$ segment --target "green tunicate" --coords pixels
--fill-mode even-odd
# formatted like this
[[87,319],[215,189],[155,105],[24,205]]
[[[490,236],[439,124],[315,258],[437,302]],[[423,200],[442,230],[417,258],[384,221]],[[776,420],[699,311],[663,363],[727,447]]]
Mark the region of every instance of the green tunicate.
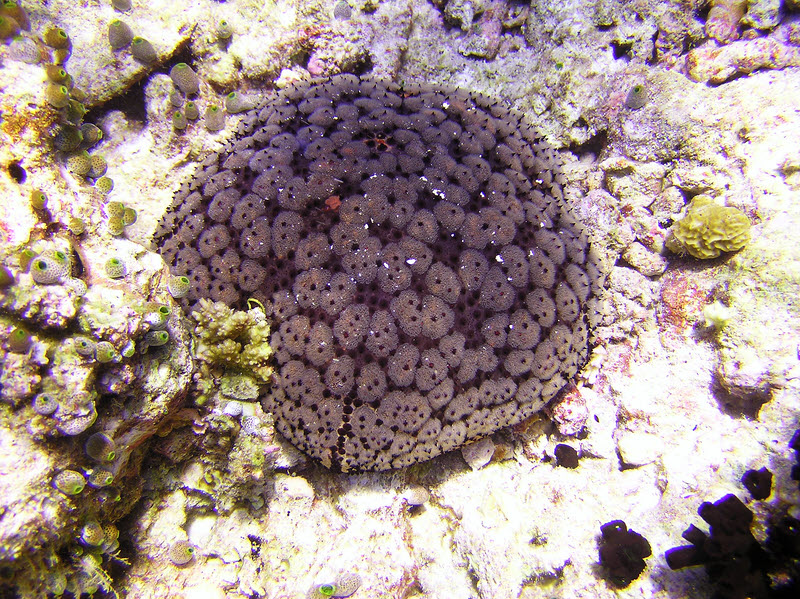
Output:
[[124,225],[121,217],[115,216],[109,218],[107,223],[109,235],[110,234],[113,236],[118,236],[124,234]]
[[171,309],[166,305],[157,305],[153,306],[150,306],[144,317],[146,322],[154,329],[161,329],[166,325],[171,314]]
[[93,356],[95,351],[95,342],[91,338],[81,335],[73,338],[73,341],[76,353],[83,356]]
[[243,97],[239,93],[234,91],[227,95],[225,101],[225,108],[229,114],[234,114],[250,110],[253,106],[252,102]]
[[186,117],[184,113],[179,110],[175,110],[172,115],[172,124],[174,129],[178,131],[182,131],[188,126],[188,122]]
[[69,48],[70,43],[70,39],[66,32],[63,29],[56,27],[47,30],[43,38],[45,43],[52,48],[61,49]]
[[30,199],[31,207],[38,212],[44,211],[46,209],[47,201],[47,197],[45,193],[40,190],[36,189],[31,192]]
[[105,265],[106,274],[109,278],[116,279],[124,277],[127,273],[127,269],[124,261],[117,257],[113,257],[108,259]]
[[88,175],[92,168],[92,161],[90,156],[86,150],[81,151],[73,154],[71,154],[67,157],[66,164],[67,169],[76,176],[84,177]]
[[71,470],[63,470],[56,475],[53,480],[54,486],[60,491],[68,495],[77,495],[81,493],[86,486],[86,482],[84,476],[78,472]]
[[184,114],[188,120],[192,120],[193,121],[199,119],[199,109],[194,101],[187,101],[184,111]]
[[19,268],[23,271],[27,271],[29,266],[31,262],[37,255],[34,251],[29,248],[24,248],[20,253],[18,257],[19,263]]
[[30,31],[30,22],[27,14],[20,4],[21,3],[11,0],[6,0],[0,8],[1,13],[12,18],[19,24],[20,28],[26,31]]
[[74,86],[70,88],[70,94],[71,98],[80,102],[84,102],[86,99],[86,93],[81,89]]
[[0,289],[7,288],[15,283],[15,279],[12,271],[5,266],[0,264]]
[[625,101],[625,106],[632,110],[637,110],[643,107],[647,101],[647,94],[644,85],[640,84],[636,84],[630,89]]
[[137,213],[135,209],[128,207],[126,207],[123,212],[122,217],[122,224],[125,226],[129,226],[135,223],[137,219]]
[[114,481],[114,474],[104,469],[95,469],[89,474],[88,481],[89,485],[93,488],[102,488],[111,485]]
[[168,554],[169,560],[175,565],[180,566],[185,565],[192,561],[194,557],[195,551],[194,547],[187,541],[178,541],[170,546]]
[[64,65],[71,55],[71,46],[66,47],[53,50],[53,63]]
[[114,186],[113,179],[107,176],[102,176],[95,181],[95,188],[99,190],[102,194],[108,194],[112,191]]
[[93,154],[90,159],[91,168],[89,174],[93,178],[97,178],[101,177],[106,174],[107,168],[107,163],[103,155],[99,154]]
[[9,16],[0,15],[0,39],[9,39],[19,34],[20,28],[16,20]]
[[686,216],[670,228],[670,234],[665,243],[666,247],[674,253],[681,255],[687,253],[696,258],[705,259],[717,258],[722,252],[731,252],[741,250],[750,241],[750,221],[746,214],[736,208],[717,205],[713,199],[705,195],[698,195],[692,199],[687,208]]
[[120,351],[121,356],[126,357],[124,358],[129,358],[133,356],[135,352],[135,343],[131,340],[125,343],[125,344]]
[[220,20],[217,25],[216,32],[217,38],[221,40],[228,40],[232,37],[233,33],[233,28],[228,21],[224,20]]
[[121,500],[121,496],[119,490],[115,487],[107,487],[98,491],[96,495],[98,501],[101,505],[107,503],[119,503]]
[[352,9],[349,4],[346,0],[341,0],[335,4],[333,14],[334,18],[340,20],[349,20],[352,14]]
[[117,355],[115,348],[109,341],[99,341],[95,347],[95,353],[97,361],[101,363],[107,363],[113,361]]
[[221,130],[224,128],[225,120],[225,114],[217,105],[210,105],[205,112],[205,119],[204,121],[206,129],[211,132],[216,132]]
[[67,227],[72,234],[79,236],[85,231],[86,227],[85,221],[78,217],[71,217],[67,226]]
[[105,210],[106,214],[110,217],[117,217],[122,218],[125,210],[125,207],[123,203],[117,201],[113,201],[106,204]]
[[148,346],[153,347],[157,347],[165,345],[169,340],[169,333],[164,330],[154,330],[148,332],[145,336],[145,342]]
[[179,299],[187,295],[191,287],[190,280],[185,276],[170,276],[168,283],[168,290],[172,297]]
[[30,334],[23,328],[17,327],[12,330],[8,339],[8,349],[13,353],[26,354],[32,345],[32,339]]
[[55,412],[59,405],[56,397],[48,393],[40,393],[34,397],[32,404],[33,409],[37,414],[44,415],[50,415]]
[[113,50],[119,50],[129,45],[133,39],[133,33],[129,26],[124,22],[118,19],[115,19],[108,24],[108,40],[109,44]]
[[58,431],[67,436],[76,436],[81,434],[93,425],[97,418],[97,414],[93,401],[85,405],[81,414],[72,415],[68,417],[60,419],[56,427]]
[[199,89],[200,81],[197,75],[194,71],[188,64],[182,62],[174,65],[170,71],[170,76],[175,85],[186,95],[190,95],[198,93]]
[[83,142],[86,148],[91,147],[103,139],[103,133],[101,129],[92,123],[85,123],[81,125],[80,129],[83,136]]
[[141,37],[137,36],[132,39],[131,52],[132,56],[138,61],[144,64],[150,64],[156,61],[158,57],[153,45],[147,40]]
[[348,572],[338,575],[334,583],[335,590],[332,596],[338,598],[345,598],[354,594],[360,587],[362,583],[361,577],[358,574]]
[[184,104],[184,96],[177,90],[175,90],[170,93],[169,99],[172,106],[176,108],[181,108]]
[[80,146],[84,138],[81,129],[71,124],[66,124],[59,127],[53,138],[53,142],[55,149],[64,152],[70,152],[75,150]]
[[62,66],[54,64],[48,64],[45,68],[47,76],[50,81],[54,83],[61,84],[66,84],[69,80],[69,75],[65,69]]
[[69,103],[70,97],[68,88],[62,84],[48,83],[45,89],[45,99],[50,105],[56,108],[65,108]]
[[88,292],[88,287],[84,281],[78,278],[72,277],[65,277],[62,283],[64,286],[70,288],[74,293],[80,297],[84,296]]
[[68,262],[62,262],[49,255],[41,255],[32,260],[30,266],[30,273],[34,281],[39,284],[49,285],[58,283],[69,271]]
[[84,525],[81,530],[80,540],[86,545],[94,547],[99,546],[105,541],[105,534],[102,526],[95,520],[89,520]]
[[42,59],[42,55],[36,42],[31,37],[15,36],[9,47],[9,59],[29,64],[38,64]]
[[66,116],[67,120],[77,125],[80,124],[87,111],[86,107],[81,102],[71,97],[67,105]]
[[316,586],[316,590],[320,597],[333,597],[336,590],[335,585],[331,584],[324,584]]

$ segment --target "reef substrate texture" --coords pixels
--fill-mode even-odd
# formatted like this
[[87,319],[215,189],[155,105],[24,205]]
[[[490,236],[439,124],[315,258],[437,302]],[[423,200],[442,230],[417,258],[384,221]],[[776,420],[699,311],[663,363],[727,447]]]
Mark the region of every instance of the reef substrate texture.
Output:
[[388,469],[424,461],[526,418],[542,408],[585,363],[600,276],[584,235],[566,209],[557,153],[514,111],[485,97],[457,90],[392,85],[343,74],[328,80],[297,84],[247,115],[235,140],[204,162],[195,177],[182,187],[156,231],[155,242],[175,274],[189,276],[193,287],[184,304],[189,309],[202,297],[241,307],[252,297],[262,302],[275,319],[271,343],[280,368],[276,388],[264,405],[274,413],[279,431],[296,446],[329,467],[343,471]]

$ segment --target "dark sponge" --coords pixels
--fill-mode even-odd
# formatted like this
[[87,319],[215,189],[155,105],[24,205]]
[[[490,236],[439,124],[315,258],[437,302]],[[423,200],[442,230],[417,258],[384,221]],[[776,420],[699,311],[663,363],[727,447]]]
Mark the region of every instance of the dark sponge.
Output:
[[251,297],[265,305],[275,321],[271,340],[278,363],[275,389],[263,403],[275,416],[279,431],[305,452],[338,470],[381,470],[420,462],[521,420],[538,411],[574,375],[586,359],[601,277],[581,229],[567,211],[557,155],[521,116],[498,101],[462,91],[421,86],[400,86],[345,75],[295,85],[246,115],[235,140],[206,160],[192,180],[183,186],[155,233],[155,243],[176,275],[189,275],[194,287],[182,301],[188,310],[206,296],[243,308]]

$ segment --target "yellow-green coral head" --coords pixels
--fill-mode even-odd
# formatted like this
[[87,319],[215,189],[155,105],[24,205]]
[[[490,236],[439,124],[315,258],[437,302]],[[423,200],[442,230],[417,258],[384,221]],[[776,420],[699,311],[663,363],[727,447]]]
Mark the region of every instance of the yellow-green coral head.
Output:
[[637,110],[643,107],[647,101],[647,95],[645,87],[643,84],[635,84],[630,89],[625,101],[625,106],[632,110]]
[[99,178],[95,181],[95,186],[101,193],[106,194],[110,193],[113,189],[114,184],[112,179],[108,176],[104,176]]
[[8,287],[15,283],[15,278],[11,270],[4,265],[0,265],[0,289]]
[[741,250],[750,241],[750,220],[743,212],[736,208],[718,205],[707,195],[698,195],[689,204],[685,217],[674,224],[670,230],[671,234],[666,243],[667,249],[681,255],[687,253],[696,258],[705,259],[717,258],[722,252],[731,252]]
[[174,129],[178,131],[183,131],[188,126],[188,122],[186,117],[184,113],[179,110],[175,110],[172,115],[172,124]]
[[197,120],[200,114],[197,106],[194,101],[188,101],[185,106],[184,113],[187,119],[192,120]]

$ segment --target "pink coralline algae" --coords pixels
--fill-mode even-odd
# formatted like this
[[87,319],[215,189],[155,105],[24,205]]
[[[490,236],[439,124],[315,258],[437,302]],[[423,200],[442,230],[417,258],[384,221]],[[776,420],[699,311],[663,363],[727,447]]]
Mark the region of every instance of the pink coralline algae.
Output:
[[739,22],[744,15],[747,7],[747,0],[713,0],[711,8],[709,12],[705,27],[706,33],[710,38],[714,39],[723,44],[739,39]]
[[744,32],[743,37],[749,39],[738,39],[737,27],[728,25],[727,34],[722,33],[722,23],[712,25],[710,14],[706,27],[707,34],[715,40],[691,51],[686,55],[685,71],[692,80],[717,84],[722,83],[738,75],[745,75],[762,68],[777,69],[800,65],[800,21],[796,19],[786,19],[767,36],[755,37],[758,31],[751,29]]
[[686,69],[690,78],[698,82],[721,83],[737,75],[748,74],[760,68],[779,69],[794,66],[800,66],[800,47],[784,44],[772,37],[747,40],[741,40],[722,47],[704,46],[691,51],[686,57]]

